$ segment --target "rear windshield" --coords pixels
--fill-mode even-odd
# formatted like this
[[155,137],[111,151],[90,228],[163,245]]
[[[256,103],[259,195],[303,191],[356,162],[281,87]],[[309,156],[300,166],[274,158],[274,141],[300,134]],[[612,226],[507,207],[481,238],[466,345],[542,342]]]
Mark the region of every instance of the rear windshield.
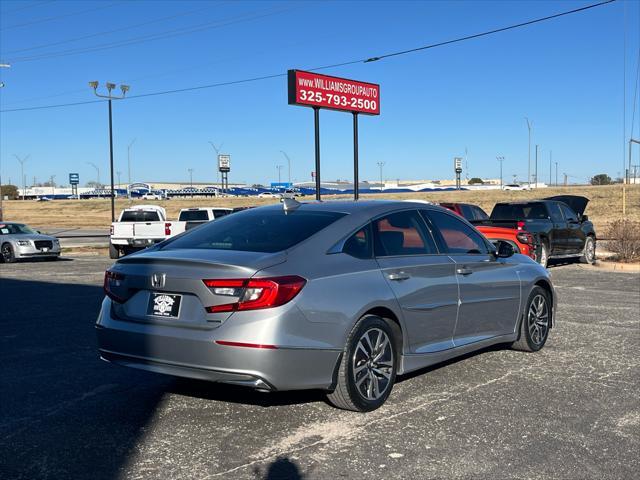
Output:
[[207,221],[208,219],[207,211],[203,210],[198,211],[185,211],[181,212],[179,217],[179,221]]
[[496,204],[492,212],[490,218],[494,220],[507,220],[530,219],[547,219],[548,215],[546,209],[542,203],[531,203],[529,204]]
[[282,210],[266,209],[251,209],[232,215],[225,216],[218,220],[204,225],[168,242],[162,249],[211,249],[262,252],[270,253],[285,250],[305,240],[345,215],[344,213],[320,211],[306,211],[301,209],[286,213]]
[[155,211],[132,210],[123,212],[120,222],[147,222],[160,221],[159,213]]

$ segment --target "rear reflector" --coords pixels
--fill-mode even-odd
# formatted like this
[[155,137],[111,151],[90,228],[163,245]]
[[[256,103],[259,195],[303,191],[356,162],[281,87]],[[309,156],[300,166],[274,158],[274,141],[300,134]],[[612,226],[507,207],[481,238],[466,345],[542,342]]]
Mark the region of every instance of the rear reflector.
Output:
[[216,340],[215,343],[223,346],[242,347],[248,348],[267,349],[277,349],[278,347],[274,345],[262,344],[257,344],[237,342],[226,341],[220,340]]
[[237,302],[206,307],[206,311],[210,313],[241,311],[271,308],[283,305],[290,301],[299,293],[306,283],[304,278],[297,276],[284,276],[280,277],[224,280],[202,280],[205,284],[214,294],[218,295],[238,297]]

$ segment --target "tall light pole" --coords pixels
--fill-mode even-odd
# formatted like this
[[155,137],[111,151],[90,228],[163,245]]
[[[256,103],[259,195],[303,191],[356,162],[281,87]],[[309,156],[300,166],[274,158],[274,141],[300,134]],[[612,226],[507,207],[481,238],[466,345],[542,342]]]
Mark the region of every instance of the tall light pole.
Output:
[[500,165],[500,185],[501,191],[503,188],[503,162],[505,157],[503,156],[498,156],[495,158],[499,161]]
[[14,154],[14,156],[19,162],[21,166],[21,180],[23,184],[22,194],[23,200],[25,200],[26,180],[25,181],[24,170],[24,164],[30,156],[30,154],[26,155],[25,157],[21,159],[18,155]]
[[50,182],[52,189],[52,196],[55,196],[55,182],[54,184],[55,175],[51,175],[50,178]]
[[116,96],[112,95],[112,92],[117,86],[113,83],[106,82],[107,95],[98,94],[97,89],[99,85],[99,81],[90,81],[89,86],[93,89],[95,96],[108,99],[109,131],[110,155],[110,178],[111,190],[110,194],[111,200],[111,210],[112,222],[115,222],[115,202],[114,179],[113,145],[112,122],[112,100],[123,99],[130,88],[128,85],[121,84],[120,89],[122,93],[120,96]]
[[550,170],[549,185],[553,184],[552,183],[552,150],[550,150],[549,153],[549,166]]
[[[0,163],[0,222],[3,218],[3,197],[2,187],[1,166],[1,160]],[[11,64],[0,64],[0,68],[10,68]],[[3,82],[0,82],[0,88],[1,88],[5,86]]]
[[283,167],[284,169],[283,165],[276,165],[276,168],[278,172],[278,184],[282,183],[281,182],[281,171]]
[[555,165],[555,185],[557,188],[558,184],[558,163],[556,160]]
[[127,150],[127,157],[128,177],[128,183],[130,186],[132,182],[131,175],[130,152],[131,148],[136,141],[138,139],[134,138],[128,145]]
[[528,133],[528,183],[529,189],[531,186],[531,124],[528,118],[529,117],[525,117],[526,123],[527,121]]
[[191,196],[193,199],[193,168],[189,168],[188,170],[190,177]]
[[100,177],[100,172],[99,167],[95,164],[91,162],[86,162],[87,164],[92,166],[96,171],[97,175],[97,188],[101,188]]
[[[223,145],[223,143],[221,143],[217,148],[216,146],[212,141],[208,141],[208,142],[212,147],[216,153],[216,157],[215,161],[217,165],[218,159],[219,153]],[[217,166],[216,168],[216,175],[217,179],[220,174],[219,167]],[[221,180],[219,183],[221,184]]]
[[285,152],[281,150],[279,151],[283,154],[287,161],[288,169],[288,182],[291,186],[291,161],[289,157],[286,152]]
[[380,191],[382,192],[384,187],[383,184],[383,168],[385,164],[385,162],[377,162],[380,172]]
[[535,147],[535,183],[536,189],[538,186],[538,153],[539,145],[536,144]]
[[118,183],[118,188],[121,188],[121,173],[122,173],[121,171],[117,171]]

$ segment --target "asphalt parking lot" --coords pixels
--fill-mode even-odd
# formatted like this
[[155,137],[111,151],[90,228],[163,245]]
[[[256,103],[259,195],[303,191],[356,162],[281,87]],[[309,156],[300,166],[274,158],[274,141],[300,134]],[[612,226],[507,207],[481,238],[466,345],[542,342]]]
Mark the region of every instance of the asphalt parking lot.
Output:
[[640,275],[605,271],[590,266],[562,265],[551,269],[560,300],[556,325],[544,350],[536,355],[494,348],[402,378],[383,408],[365,415],[331,408],[319,392],[265,393],[195,381],[177,379],[106,364],[97,358],[93,325],[102,296],[103,271],[111,262],[106,258],[86,256],[57,261],[0,265],[0,479],[49,479],[72,478],[113,479],[326,478],[636,478],[640,467]]

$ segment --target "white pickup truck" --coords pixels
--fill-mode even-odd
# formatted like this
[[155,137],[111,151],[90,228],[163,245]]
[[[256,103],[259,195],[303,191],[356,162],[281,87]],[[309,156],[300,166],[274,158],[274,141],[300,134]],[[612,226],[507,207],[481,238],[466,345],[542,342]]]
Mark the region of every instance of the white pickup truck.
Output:
[[185,231],[187,222],[175,222],[167,220],[165,208],[153,205],[140,205],[125,209],[121,212],[117,222],[111,223],[109,251],[110,258],[115,259],[162,241]]
[[178,221],[186,223],[185,229],[187,230],[229,214],[233,213],[233,208],[209,207],[199,207],[197,208],[189,208],[180,210]]

